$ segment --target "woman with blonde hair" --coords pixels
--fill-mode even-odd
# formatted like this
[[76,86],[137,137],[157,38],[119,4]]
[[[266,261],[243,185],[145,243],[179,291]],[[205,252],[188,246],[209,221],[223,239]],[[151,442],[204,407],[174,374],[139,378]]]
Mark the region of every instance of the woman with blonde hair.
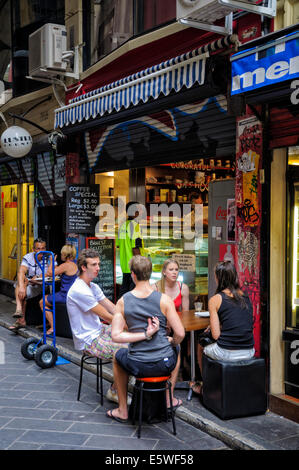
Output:
[[179,274],[179,264],[174,258],[170,258],[165,260],[162,267],[161,276],[161,280],[154,284],[154,288],[158,291],[167,295],[174,301],[175,307],[178,312],[182,310],[189,310],[189,290],[188,286],[184,283],[180,283],[177,279]]
[[[76,262],[76,248],[72,245],[66,245],[62,246],[61,253],[61,258],[63,263],[55,267],[54,276],[60,276],[61,282],[60,290],[55,293],[55,302],[64,303],[66,304],[66,298],[68,291],[76,279],[78,274],[78,270]],[[50,326],[50,327],[47,331],[48,336],[53,333],[53,314],[51,310],[53,303],[53,294],[48,294],[45,298],[45,307],[46,309],[45,314]],[[47,272],[47,276],[52,276],[52,268],[51,266]],[[41,311],[43,309],[43,299],[41,299],[40,304]]]
[[[154,284],[153,288],[159,292],[166,294],[167,296],[171,298],[178,313],[183,310],[189,310],[189,290],[188,286],[184,283],[178,281],[179,269],[179,264],[174,258],[170,258],[164,261],[161,272],[161,280]],[[176,372],[173,378],[175,383],[176,383],[181,361],[181,351],[179,352],[177,365]],[[182,400],[178,399],[177,406],[179,406],[182,404]],[[181,348],[185,349],[184,342],[180,346],[180,350]],[[168,324],[168,331],[171,336],[171,330]]]

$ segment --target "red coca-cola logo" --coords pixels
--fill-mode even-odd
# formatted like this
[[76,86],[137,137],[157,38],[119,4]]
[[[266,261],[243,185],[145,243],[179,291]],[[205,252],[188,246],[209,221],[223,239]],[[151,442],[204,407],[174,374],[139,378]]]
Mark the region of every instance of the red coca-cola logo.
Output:
[[226,220],[227,216],[227,209],[225,209],[220,206],[219,206],[216,212],[216,220]]

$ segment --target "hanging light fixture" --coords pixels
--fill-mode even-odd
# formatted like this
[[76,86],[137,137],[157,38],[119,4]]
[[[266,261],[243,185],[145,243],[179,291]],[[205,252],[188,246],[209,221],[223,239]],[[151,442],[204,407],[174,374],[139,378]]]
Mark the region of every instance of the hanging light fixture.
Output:
[[4,152],[8,155],[15,158],[20,158],[28,154],[32,147],[32,138],[28,131],[22,127],[16,126],[11,126],[4,131],[1,136],[1,146]]

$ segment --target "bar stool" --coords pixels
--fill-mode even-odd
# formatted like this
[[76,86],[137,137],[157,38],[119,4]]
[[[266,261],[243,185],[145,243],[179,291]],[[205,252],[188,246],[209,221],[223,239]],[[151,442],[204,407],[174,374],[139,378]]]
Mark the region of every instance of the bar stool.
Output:
[[[84,352],[83,353],[81,358],[80,371],[80,375],[78,391],[77,397],[77,401],[81,400],[80,399],[81,389],[83,374],[84,363],[89,364],[95,364],[96,366],[96,390],[101,396],[101,406],[103,406],[103,385],[102,366],[111,362],[111,360],[104,361],[100,358],[96,356],[91,355],[90,353]],[[99,389],[99,378],[100,380],[100,392]]]
[[[137,407],[137,399],[139,395],[139,415],[138,438],[140,438],[141,434],[142,419],[143,405],[143,393],[146,392],[150,393],[153,392],[160,392],[164,391],[165,402],[166,421],[168,421],[168,413],[169,411],[167,407],[166,392],[169,391],[170,403],[170,413],[172,421],[173,429],[173,434],[176,435],[176,428],[174,416],[174,412],[172,400],[171,389],[170,376],[166,376],[162,377],[152,377],[140,378],[136,377],[136,382],[134,386],[134,391],[137,391],[134,402],[133,409],[132,423],[135,424],[136,411]],[[159,388],[144,388],[144,385],[149,383],[154,384],[158,383],[162,384],[164,381],[165,385]]]

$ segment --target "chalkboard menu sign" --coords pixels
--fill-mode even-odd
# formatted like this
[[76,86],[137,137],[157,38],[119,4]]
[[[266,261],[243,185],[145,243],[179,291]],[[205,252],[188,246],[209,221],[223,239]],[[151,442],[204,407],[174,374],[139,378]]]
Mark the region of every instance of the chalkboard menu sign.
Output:
[[98,276],[92,281],[97,284],[98,284],[104,293],[107,298],[113,302],[115,302],[115,281],[116,283],[115,274],[115,244],[114,239],[109,239],[107,238],[103,239],[88,237],[90,238],[86,238],[86,247],[94,250],[99,253],[100,263],[100,270]]
[[85,185],[73,184],[67,186],[66,195],[66,232],[73,233],[78,233],[95,234],[95,227],[98,220],[96,216],[96,209],[99,204],[99,185]]

